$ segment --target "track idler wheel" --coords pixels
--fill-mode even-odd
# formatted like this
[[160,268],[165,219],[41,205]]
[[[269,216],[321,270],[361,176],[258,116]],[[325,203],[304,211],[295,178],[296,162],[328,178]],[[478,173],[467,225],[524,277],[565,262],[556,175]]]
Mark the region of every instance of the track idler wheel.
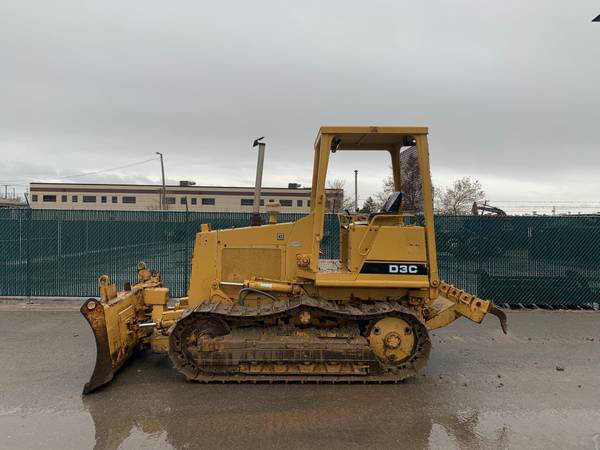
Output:
[[183,374],[190,380],[195,379],[204,368],[210,364],[198,358],[204,343],[209,342],[212,338],[228,334],[230,330],[226,323],[219,319],[212,317],[205,317],[192,314],[179,320],[171,330],[169,340],[169,356],[174,367]]

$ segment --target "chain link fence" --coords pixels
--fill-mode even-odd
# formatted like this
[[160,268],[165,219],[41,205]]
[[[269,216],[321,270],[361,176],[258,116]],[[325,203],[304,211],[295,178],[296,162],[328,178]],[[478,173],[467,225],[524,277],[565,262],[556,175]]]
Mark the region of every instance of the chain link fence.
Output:
[[[0,296],[39,296],[76,297],[97,296],[97,279],[100,274],[109,274],[120,286],[127,280],[133,281],[137,278],[136,269],[137,262],[145,261],[150,268],[159,270],[174,297],[184,296],[188,285],[195,235],[202,223],[209,223],[216,229],[249,226],[250,213],[230,213],[107,211],[9,209],[0,209]],[[338,253],[337,217],[329,214],[326,218],[326,231],[323,244],[324,258],[336,258]],[[280,214],[280,223],[298,220],[304,214]]]
[[[135,267],[138,261],[146,261],[150,267],[160,271],[174,298],[185,295],[188,285],[195,234],[202,223],[211,223],[214,229],[248,226],[250,213],[234,213],[104,211],[6,209],[0,209],[0,296],[33,296],[84,297],[97,295],[97,276],[105,272],[121,286],[124,281],[136,279]],[[436,223],[438,258],[441,277],[452,284],[500,304],[525,305],[583,306],[597,304],[600,296],[600,217],[502,217],[480,216],[437,216]],[[322,258],[335,259],[339,255],[338,222],[336,215],[326,215]],[[302,214],[280,214],[280,222],[296,221]]]
[[598,304],[600,296],[600,216],[535,216],[531,217],[457,216],[437,216],[436,221],[438,259],[441,277],[449,282],[499,304],[527,305],[581,306]]

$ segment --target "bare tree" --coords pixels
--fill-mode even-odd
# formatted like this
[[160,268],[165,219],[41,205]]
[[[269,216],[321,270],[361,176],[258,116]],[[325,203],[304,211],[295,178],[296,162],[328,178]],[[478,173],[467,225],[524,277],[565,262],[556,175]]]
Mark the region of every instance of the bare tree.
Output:
[[451,187],[435,189],[435,204],[437,212],[444,214],[467,214],[470,212],[473,202],[482,202],[485,197],[485,193],[478,180],[473,180],[469,177],[464,177],[455,181]]
[[403,163],[404,170],[402,171],[401,184],[403,195],[402,201],[403,203],[403,210],[406,211],[419,212],[423,210],[423,199],[422,182],[419,169],[418,159],[416,154],[409,154],[402,163]]
[[394,192],[394,184],[392,176],[387,176],[383,181],[383,190],[375,194],[374,202],[377,210],[381,209],[381,208],[391,193]]
[[[402,200],[402,211],[419,212],[423,210],[422,182],[421,181],[417,156],[414,154],[407,154],[407,156],[401,159],[401,190],[403,195]],[[375,194],[375,202],[379,208],[383,205],[389,196],[395,189],[393,177],[394,176],[390,175],[383,180],[383,191]]]
[[342,212],[345,210],[352,210],[354,207],[353,197],[347,196],[344,187],[346,183],[344,179],[339,178],[335,178],[335,179],[328,181],[328,189],[338,189],[343,191],[343,197],[341,202],[332,202],[331,208],[331,212],[336,213]]

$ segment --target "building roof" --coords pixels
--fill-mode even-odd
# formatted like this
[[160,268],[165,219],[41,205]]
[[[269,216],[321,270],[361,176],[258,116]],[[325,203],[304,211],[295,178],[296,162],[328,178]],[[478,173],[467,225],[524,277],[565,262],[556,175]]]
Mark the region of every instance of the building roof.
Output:
[[[100,184],[88,183],[50,183],[32,182],[30,185],[30,192],[73,192],[122,193],[141,194],[151,192],[160,192],[162,185],[120,184],[108,184],[104,183]],[[168,185],[166,187],[167,194],[200,195],[252,195],[255,187],[245,186],[190,186]],[[312,188],[265,187],[261,187],[262,195],[275,195],[295,197],[298,196],[308,196]],[[343,189],[326,189],[327,194],[340,195],[343,193]]]
[[[80,183],[48,182],[30,182],[30,186],[64,186],[101,187],[122,187],[157,188],[161,188],[161,184],[137,184],[115,183]],[[177,185],[166,185],[165,188],[171,188],[197,190],[204,189],[229,189],[254,190],[254,186],[226,186],[204,185],[183,186]],[[292,188],[286,187],[272,187],[264,186],[260,189],[291,191],[296,190],[305,190],[310,191],[312,187],[296,187]],[[330,188],[325,189],[329,191],[343,190],[344,189]]]

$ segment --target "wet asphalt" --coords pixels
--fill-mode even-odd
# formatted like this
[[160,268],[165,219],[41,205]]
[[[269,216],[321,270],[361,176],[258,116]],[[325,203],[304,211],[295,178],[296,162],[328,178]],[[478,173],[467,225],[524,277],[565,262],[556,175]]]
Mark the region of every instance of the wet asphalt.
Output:
[[19,304],[0,306],[0,449],[86,449],[307,448],[378,448],[587,449],[600,450],[600,311],[508,311],[509,335],[504,336],[495,318],[488,318],[479,326],[462,318],[446,329],[433,331],[433,349],[428,366],[418,378],[398,385],[205,385],[187,382],[170,367],[169,357],[144,352],[132,359],[110,385],[84,398],[80,393],[94,366],[95,349],[91,332],[82,317],[68,302],[55,308]]

